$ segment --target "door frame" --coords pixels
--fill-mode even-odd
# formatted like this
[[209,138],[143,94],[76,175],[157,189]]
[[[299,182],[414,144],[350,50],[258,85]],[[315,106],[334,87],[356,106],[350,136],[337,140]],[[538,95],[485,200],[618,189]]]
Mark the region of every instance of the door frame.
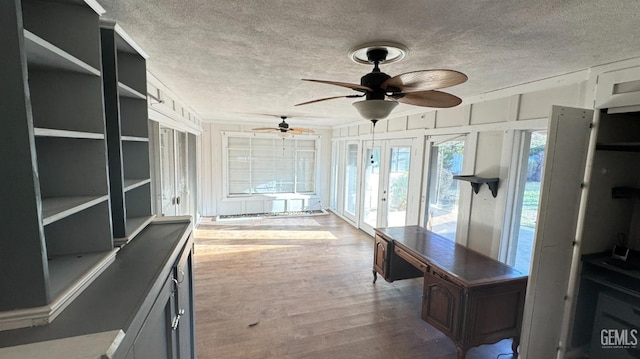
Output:
[[[386,199],[389,183],[391,149],[395,147],[410,147],[408,197],[406,225],[414,224],[418,224],[418,216],[409,214],[419,212],[420,201],[420,197],[410,195],[413,193],[419,193],[421,183],[419,183],[422,176],[421,167],[424,141],[420,141],[416,136],[411,138],[398,138],[367,140],[362,141],[360,150],[359,161],[361,170],[359,175],[360,191],[358,206],[359,212],[357,219],[358,227],[370,235],[374,235],[374,227],[364,221],[365,182],[366,171],[368,158],[366,158],[367,150],[376,147],[380,147],[379,182],[377,198],[377,204],[379,209],[384,207],[384,210],[378,210],[376,217],[376,227],[383,227],[387,226],[387,220],[386,216],[388,213]],[[385,202],[383,207],[381,202]]]

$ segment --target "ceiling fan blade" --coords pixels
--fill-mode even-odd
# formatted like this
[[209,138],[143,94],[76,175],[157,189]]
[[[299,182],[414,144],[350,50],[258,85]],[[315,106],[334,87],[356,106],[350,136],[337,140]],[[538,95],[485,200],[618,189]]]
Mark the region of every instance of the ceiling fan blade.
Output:
[[310,129],[302,128],[291,128],[287,131],[290,133],[296,134],[311,133],[315,133],[315,131]]
[[390,87],[394,87],[405,93],[423,91],[444,88],[460,84],[467,81],[468,77],[464,74],[454,70],[439,69],[437,70],[427,70],[408,72],[387,79],[381,86],[384,90]]
[[279,128],[270,128],[264,127],[262,128],[253,128],[250,130],[255,131],[279,131]]
[[332,81],[319,80],[309,79],[301,79],[304,81],[308,81],[321,83],[339,86],[348,88],[352,89],[356,91],[365,92],[372,92],[374,91],[370,88],[362,85],[349,83]]
[[340,96],[336,96],[318,99],[301,103],[295,105],[293,106],[298,106],[305,105],[318,102],[335,99],[342,98],[346,98],[363,97],[364,95],[365,94],[361,95],[352,95]]
[[437,108],[450,108],[458,105],[463,101],[458,97],[448,93],[432,90],[427,91],[422,91],[405,93],[389,96],[390,98],[402,103],[418,106]]

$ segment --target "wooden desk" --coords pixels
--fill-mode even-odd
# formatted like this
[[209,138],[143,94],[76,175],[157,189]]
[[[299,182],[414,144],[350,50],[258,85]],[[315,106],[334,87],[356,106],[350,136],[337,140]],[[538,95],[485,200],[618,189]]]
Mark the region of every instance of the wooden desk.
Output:
[[386,281],[390,281],[424,276],[424,292],[422,306],[422,319],[446,334],[455,344],[458,350],[458,358],[463,359],[468,349],[477,345],[494,343],[506,338],[513,338],[512,348],[515,354],[518,346],[524,306],[527,276],[503,263],[474,251],[418,226],[376,228],[373,274],[375,282],[379,273]]

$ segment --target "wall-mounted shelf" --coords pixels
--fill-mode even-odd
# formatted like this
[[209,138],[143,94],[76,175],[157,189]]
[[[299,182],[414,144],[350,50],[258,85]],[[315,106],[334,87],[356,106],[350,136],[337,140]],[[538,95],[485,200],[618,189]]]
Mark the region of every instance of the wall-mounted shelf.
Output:
[[454,175],[453,178],[454,179],[466,181],[470,183],[473,189],[474,193],[478,194],[480,186],[484,183],[486,183],[490,190],[494,199],[497,195],[497,193],[499,178],[488,178],[480,177],[473,175]]

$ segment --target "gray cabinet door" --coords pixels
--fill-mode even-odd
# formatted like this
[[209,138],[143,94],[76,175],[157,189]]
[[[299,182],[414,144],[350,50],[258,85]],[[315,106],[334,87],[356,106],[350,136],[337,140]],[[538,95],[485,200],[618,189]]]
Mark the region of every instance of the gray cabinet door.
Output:
[[170,276],[165,283],[148,316],[133,345],[133,350],[135,355],[135,359],[172,359],[176,357],[175,348],[174,332],[171,326],[174,315],[174,287],[173,276]]
[[190,359],[195,358],[195,327],[193,287],[193,257],[191,248],[185,248],[184,252],[176,266],[176,271],[175,275],[178,286],[178,291],[176,303],[177,312],[180,317],[176,327],[177,333],[179,359]]

